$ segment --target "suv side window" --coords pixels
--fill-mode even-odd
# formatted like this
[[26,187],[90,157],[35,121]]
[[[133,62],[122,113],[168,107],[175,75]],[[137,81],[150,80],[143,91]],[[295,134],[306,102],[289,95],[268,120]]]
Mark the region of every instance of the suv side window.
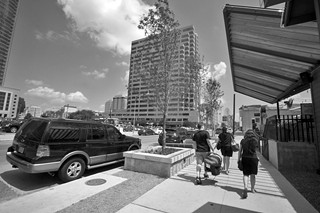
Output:
[[79,142],[80,133],[80,129],[78,128],[63,128],[55,127],[49,129],[49,136],[48,141],[49,143],[66,142]]
[[117,129],[113,126],[109,125],[111,126],[107,125],[109,126],[106,126],[107,132],[107,138],[111,140],[115,141],[119,140],[120,136],[121,136],[118,130],[119,129]]
[[105,138],[105,130],[103,125],[101,125],[97,124],[97,125],[94,124],[90,126],[92,127],[88,129],[87,139],[90,140],[100,140]]

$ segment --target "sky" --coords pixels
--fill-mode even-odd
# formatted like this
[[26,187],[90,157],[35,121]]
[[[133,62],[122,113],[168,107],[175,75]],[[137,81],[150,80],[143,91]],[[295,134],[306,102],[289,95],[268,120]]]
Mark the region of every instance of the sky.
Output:
[[[156,0],[20,0],[17,21],[4,86],[20,89],[20,96],[24,98],[27,106],[39,106],[43,111],[50,110],[57,110],[67,104],[83,109],[88,109],[96,111],[104,111],[105,102],[117,95],[127,96],[127,88],[131,42],[144,37],[144,31],[137,28],[140,19],[152,6]],[[233,88],[223,14],[223,9],[226,4],[260,7],[262,0],[170,0],[170,7],[173,11],[181,27],[193,25],[199,38],[199,47],[200,55],[204,57],[205,64],[210,67],[210,72],[221,84],[221,90],[225,93],[222,99],[224,108],[233,109],[233,94],[237,94],[235,104],[237,110],[243,105],[262,104],[266,103],[234,92]],[[310,101],[309,91],[295,96],[295,101],[306,102]]]

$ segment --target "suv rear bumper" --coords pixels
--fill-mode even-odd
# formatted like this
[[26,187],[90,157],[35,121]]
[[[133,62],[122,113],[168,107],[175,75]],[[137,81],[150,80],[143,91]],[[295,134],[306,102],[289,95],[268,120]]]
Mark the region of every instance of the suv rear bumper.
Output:
[[58,171],[60,166],[60,162],[56,162],[39,164],[33,164],[22,159],[16,156],[11,152],[7,152],[6,157],[7,161],[12,165],[17,167],[24,172],[29,173],[38,173],[51,172]]

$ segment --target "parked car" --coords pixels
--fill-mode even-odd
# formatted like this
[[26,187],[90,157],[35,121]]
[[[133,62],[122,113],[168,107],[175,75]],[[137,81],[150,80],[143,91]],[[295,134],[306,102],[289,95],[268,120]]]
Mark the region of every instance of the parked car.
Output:
[[48,172],[53,174],[57,174],[60,179],[65,182],[71,181],[80,178],[86,170],[99,167],[118,162],[123,161],[123,152],[130,150],[140,149],[142,141],[138,138],[131,137],[121,134],[118,129],[111,125],[92,121],[84,121],[65,119],[31,118],[22,125],[15,135],[12,145],[7,150],[6,158],[9,163],[27,173],[41,173]]
[[129,126],[124,126],[123,128],[123,132],[130,132],[134,130],[134,127],[131,125],[127,125]]
[[164,128],[161,127],[156,127],[151,129],[154,131],[155,131],[155,132],[158,136],[161,132],[162,134],[162,129]]
[[[194,131],[188,131],[187,129],[183,128],[179,128],[175,129],[171,128],[167,128],[165,129],[166,135],[166,143],[183,143],[184,140],[190,138],[192,138]],[[163,133],[160,133],[158,138],[158,142],[161,146],[162,145],[163,139]]]
[[153,131],[153,130],[149,128],[144,128],[146,129],[142,129],[138,130],[138,134],[139,136],[144,135],[156,135],[155,131]]
[[7,132],[16,133],[17,131],[24,122],[26,120],[14,120],[10,121],[3,121],[1,124],[1,130],[5,132]]

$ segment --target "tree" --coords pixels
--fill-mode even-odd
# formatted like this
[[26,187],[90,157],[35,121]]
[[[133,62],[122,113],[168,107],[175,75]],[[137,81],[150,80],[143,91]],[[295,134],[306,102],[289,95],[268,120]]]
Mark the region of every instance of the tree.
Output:
[[27,113],[24,118],[26,120],[33,117],[31,114],[32,113]]
[[69,114],[68,118],[72,119],[83,120],[93,120],[93,119],[95,115],[95,113],[93,111],[89,110],[79,110],[75,112]]
[[45,111],[41,116],[42,117],[55,118],[56,116],[56,112],[55,112],[51,110],[47,110],[49,111]]
[[205,120],[205,116],[203,114],[204,108],[203,101],[204,97],[203,97],[207,75],[209,71],[209,67],[204,65],[204,59],[200,60],[198,57],[194,56],[195,57],[189,57],[186,62],[186,66],[193,71],[191,75],[191,79],[192,79],[189,85],[194,85],[194,87],[190,89],[194,89],[196,109],[197,109],[199,117],[198,116],[198,121],[201,122]]
[[215,112],[221,108],[221,102],[220,98],[224,95],[224,92],[219,88],[221,88],[221,84],[216,80],[211,78],[209,78],[206,83],[205,91],[204,96],[205,106],[204,104],[205,112],[205,116],[207,121],[210,120],[212,125],[213,125],[213,131],[214,129],[214,118]]
[[179,98],[181,92],[183,92],[186,85],[179,85],[173,76],[174,72],[179,72],[179,62],[180,32],[178,29],[179,24],[177,20],[176,21],[174,12],[170,10],[168,0],[157,0],[154,9],[150,9],[148,14],[143,16],[140,21],[138,28],[144,30],[147,37],[148,45],[148,50],[150,53],[150,58],[143,58],[144,63],[134,69],[139,71],[140,76],[150,89],[146,94],[149,103],[162,113],[163,121],[163,132],[164,136],[162,145],[164,150],[166,143],[166,138],[165,131],[169,104],[171,99],[175,98]]
[[23,98],[19,97],[18,103],[17,114],[17,118],[18,118],[20,114],[24,112],[25,108],[25,100]]

